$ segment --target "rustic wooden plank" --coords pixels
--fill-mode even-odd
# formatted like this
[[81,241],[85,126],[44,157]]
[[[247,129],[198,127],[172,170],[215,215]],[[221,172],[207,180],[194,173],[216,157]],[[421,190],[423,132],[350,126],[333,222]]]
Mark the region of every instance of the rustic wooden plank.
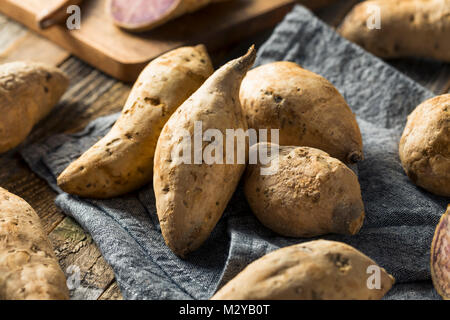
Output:
[[22,36],[27,32],[27,29],[23,26],[19,24],[14,22],[10,19],[2,15],[1,14],[0,25],[0,50],[1,50],[9,46],[13,41]]
[[90,236],[84,232],[80,226],[73,220],[67,217],[50,233],[49,237],[55,248],[55,252],[62,269],[65,273],[67,278],[71,296],[72,299],[82,299],[91,300],[98,299],[114,279],[113,271],[103,258],[100,252]]
[[98,300],[123,300],[123,297],[116,281],[114,281],[105,291],[99,298]]
[[61,64],[65,60],[70,57],[70,54],[65,50],[46,39],[30,31],[27,31],[12,42],[11,41],[4,51],[0,51],[0,64],[15,61],[25,60],[30,61],[41,62],[56,66]]

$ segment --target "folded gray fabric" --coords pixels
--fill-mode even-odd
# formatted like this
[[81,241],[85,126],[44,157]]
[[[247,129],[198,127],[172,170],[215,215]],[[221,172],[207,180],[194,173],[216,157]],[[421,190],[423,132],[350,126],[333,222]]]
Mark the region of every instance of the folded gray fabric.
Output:
[[[259,51],[257,65],[279,60],[290,60],[329,79],[345,97],[357,117],[363,136],[366,160],[360,164],[358,170],[367,217],[361,232],[355,236],[330,235],[321,238],[346,242],[372,258],[396,278],[397,284],[385,298],[404,299],[439,299],[430,282],[429,251],[435,227],[446,206],[446,198],[435,196],[413,185],[403,172],[397,153],[398,142],[408,114],[422,101],[434,95],[369,53],[342,38],[303,7],[297,6],[276,29],[274,33]],[[42,177],[59,193],[56,202],[67,214],[74,217],[92,236],[108,263],[112,266],[125,299],[209,299],[217,288],[227,282],[252,261],[275,249],[312,239],[293,239],[278,236],[260,224],[252,214],[239,187],[211,236],[204,245],[185,260],[179,259],[167,248],[162,237],[156,213],[154,194],[151,185],[124,197],[101,201],[81,199],[61,192],[56,185],[56,177],[70,163],[108,131],[119,114],[97,119],[79,134],[55,136],[40,144],[35,144],[23,150],[22,154],[33,170]]]

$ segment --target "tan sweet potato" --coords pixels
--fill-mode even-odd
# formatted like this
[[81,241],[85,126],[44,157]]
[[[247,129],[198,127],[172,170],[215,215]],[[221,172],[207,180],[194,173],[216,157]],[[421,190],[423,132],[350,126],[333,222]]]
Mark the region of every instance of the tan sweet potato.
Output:
[[35,124],[48,115],[51,110],[59,100],[67,88],[69,83],[67,76],[59,69],[39,63],[29,62],[14,62],[0,65],[0,153],[5,152],[19,145],[29,134]]
[[[284,145],[313,147],[324,151],[348,164],[355,163],[363,159],[362,142],[361,134],[354,115],[343,97],[328,80],[291,62],[276,62],[261,66],[249,72],[243,81],[240,93],[241,102],[249,127],[257,130],[262,129],[279,129],[279,144]],[[267,141],[272,141],[269,133]]]
[[361,300],[380,299],[391,289],[395,279],[382,268],[378,267],[374,261],[349,245],[333,241],[317,240],[283,248],[270,253],[248,265],[245,269],[216,293],[211,299],[216,300],[325,300],[356,299]]
[[39,218],[32,208],[22,199],[10,193],[4,189],[0,188],[0,300],[27,300],[68,299],[69,295],[65,277],[54,254],[52,246],[42,228]]
[[434,286],[437,292],[446,300],[450,300],[450,204],[449,204],[446,212],[442,217],[436,228],[431,248],[431,273]]
[[[270,165],[277,169],[273,175],[261,175],[261,163],[248,166],[245,176],[245,183],[244,188],[246,197],[255,215],[265,226],[282,235],[293,237],[311,237],[331,233],[348,234],[352,235],[357,233],[363,224],[365,213],[358,178],[345,164],[320,150],[307,147],[280,146],[278,154],[272,158]],[[268,144],[261,143],[251,147],[252,151],[261,148],[267,153]]]
[[[202,127],[202,134],[210,129],[218,130],[222,136],[226,136],[226,129],[247,129],[238,98],[241,81],[254,62],[256,55],[255,49],[251,48],[247,55],[228,63],[213,74],[196,93],[191,96],[172,116],[166,124],[159,138],[155,154],[154,177],[153,181],[157,210],[163,236],[167,244],[174,253],[182,257],[198,248],[209,236],[222,214],[236,187],[245,168],[245,158],[242,164],[237,163],[227,164],[226,158],[228,154],[225,150],[220,158],[224,164],[217,163],[207,164],[203,155],[198,164],[195,164],[195,125],[200,123]],[[196,148],[202,152],[210,143],[204,141]],[[191,155],[190,163],[182,159],[187,153]],[[237,154],[238,143],[234,143],[233,151]]]
[[84,197],[99,198],[108,198],[128,193],[152,181],[153,172],[153,159],[157,141],[163,126],[172,114],[191,94],[195,92],[214,71],[209,57],[205,47],[201,45],[194,47],[183,47],[167,53],[151,62],[142,72],[135,84],[124,107],[121,115],[109,133],[69,166],[58,178],[58,184],[64,191]]
[[[345,38],[356,43],[375,55],[385,58],[414,57],[430,58],[450,62],[450,43],[449,39],[450,29],[450,0],[377,0],[373,1],[365,1],[355,6],[342,23],[338,31]],[[379,26],[372,26],[376,12],[371,8],[380,9]]]
[[408,116],[408,120],[399,144],[399,155],[404,169],[409,178],[417,185],[435,194],[450,197],[450,94],[446,94],[429,99],[421,104]]
[[107,3],[107,9],[115,24],[124,29],[134,32],[148,31],[161,25],[182,15],[196,11],[211,3],[231,0],[161,0],[157,1],[139,0],[134,0],[131,5],[129,0],[109,0]]

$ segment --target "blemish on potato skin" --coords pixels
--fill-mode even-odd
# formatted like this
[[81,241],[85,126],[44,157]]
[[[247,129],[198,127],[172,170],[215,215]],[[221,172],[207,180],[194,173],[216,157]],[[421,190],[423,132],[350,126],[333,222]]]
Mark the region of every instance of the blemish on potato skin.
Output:
[[154,106],[157,106],[161,104],[161,102],[160,98],[156,97],[145,97],[144,100],[147,103],[149,103]]

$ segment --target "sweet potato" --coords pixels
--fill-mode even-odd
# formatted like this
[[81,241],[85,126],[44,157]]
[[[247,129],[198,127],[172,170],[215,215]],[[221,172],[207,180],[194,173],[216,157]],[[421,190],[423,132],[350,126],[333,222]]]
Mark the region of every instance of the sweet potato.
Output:
[[436,228],[431,248],[431,273],[434,286],[437,292],[446,300],[450,300],[450,204],[448,204],[446,213],[442,217]]
[[0,188],[0,300],[19,300],[28,299],[32,300],[63,299],[69,299],[69,294],[65,277],[54,254],[52,246],[41,226],[39,218],[30,205],[20,198],[4,189]]
[[417,185],[437,195],[450,197],[450,94],[446,94],[429,99],[421,104],[408,116],[408,120],[399,144],[399,156],[404,169],[409,178]]
[[[164,127],[159,138],[155,154],[154,175],[153,179],[157,210],[163,236],[167,244],[174,253],[182,257],[195,250],[207,239],[221,216],[236,187],[245,168],[245,158],[242,165],[237,162],[227,164],[226,159],[229,154],[225,150],[220,157],[224,164],[217,163],[207,164],[203,155],[199,162],[195,165],[195,144],[190,142],[195,140],[195,125],[199,123],[203,126],[201,134],[209,129],[218,130],[224,137],[227,129],[241,129],[245,131],[247,127],[239,101],[239,90],[242,79],[254,62],[256,55],[255,49],[251,48],[246,55],[238,59],[231,61],[214,73],[197,92],[192,95],[171,117]],[[209,143],[204,141],[196,148],[202,152]],[[186,153],[190,153],[192,162],[188,163],[183,159]],[[234,143],[234,154],[237,154],[238,144]]]
[[[257,130],[262,129],[279,129],[279,145],[306,146],[320,149],[348,164],[355,163],[363,159],[362,142],[361,134],[354,115],[345,100],[335,87],[326,79],[314,73],[304,69],[292,62],[276,62],[261,66],[249,72],[243,81],[240,93],[241,102],[249,127]],[[268,134],[268,142],[272,141]]]
[[5,152],[19,145],[29,134],[35,124],[49,114],[49,113],[59,100],[67,88],[69,83],[67,76],[57,68],[34,62],[15,62],[0,65],[0,153]]
[[382,268],[378,267],[374,261],[349,245],[338,242],[322,240],[317,240],[283,248],[270,253],[248,265],[245,269],[216,293],[211,299],[216,300],[317,300],[356,299],[361,300],[380,299],[391,289],[395,279]]
[[[373,1],[365,1],[355,6],[342,23],[338,31],[345,38],[356,43],[375,55],[384,58],[415,57],[430,58],[450,62],[450,43],[449,39],[450,29],[450,0],[377,0]],[[379,9],[380,15],[379,20],[380,24],[378,30],[376,25],[371,26],[373,18],[376,13],[372,8]]]
[[201,45],[194,47],[183,47],[167,53],[153,61],[143,70],[131,92],[119,118],[109,133],[69,166],[58,178],[58,184],[64,191],[84,197],[99,198],[108,198],[124,194],[151,182],[153,174],[153,159],[157,141],[163,126],[172,114],[191,94],[195,92],[214,71],[209,57],[205,47]]
[[182,15],[196,11],[211,3],[217,2],[228,1],[230,0],[161,0],[157,1],[139,0],[134,0],[131,5],[129,0],[109,0],[107,3],[107,8],[115,24],[124,29],[134,32],[148,31],[161,25]]
[[[255,215],[265,226],[282,235],[293,237],[311,237],[329,233],[356,234],[360,229],[363,223],[365,214],[358,178],[345,164],[320,150],[307,147],[280,146],[278,154],[273,156],[269,165],[278,169],[273,175],[261,175],[261,163],[247,166],[244,189],[246,197]],[[266,153],[265,149],[269,148],[269,144],[261,143],[251,147],[251,152],[260,148]]]

